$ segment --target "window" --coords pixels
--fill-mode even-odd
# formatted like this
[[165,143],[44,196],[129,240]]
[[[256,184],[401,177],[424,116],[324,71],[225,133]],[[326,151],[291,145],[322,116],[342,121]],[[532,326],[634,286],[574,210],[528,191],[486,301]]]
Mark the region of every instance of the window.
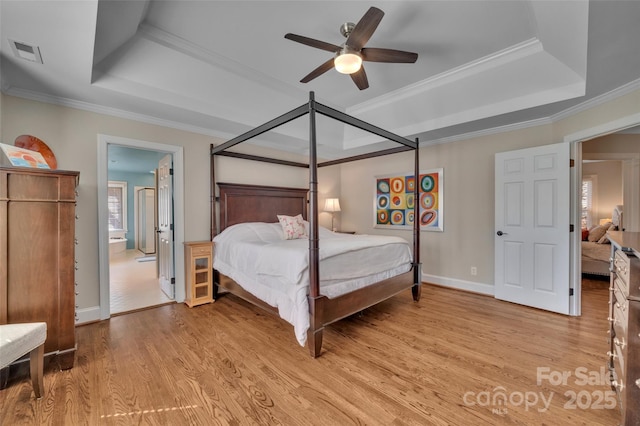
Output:
[[597,204],[595,198],[597,183],[597,176],[593,175],[588,176],[584,176],[582,180],[581,209],[581,229],[588,229],[593,226],[594,216],[594,211]]
[[127,231],[127,182],[121,181],[108,181],[108,204],[109,218],[108,216],[109,231]]

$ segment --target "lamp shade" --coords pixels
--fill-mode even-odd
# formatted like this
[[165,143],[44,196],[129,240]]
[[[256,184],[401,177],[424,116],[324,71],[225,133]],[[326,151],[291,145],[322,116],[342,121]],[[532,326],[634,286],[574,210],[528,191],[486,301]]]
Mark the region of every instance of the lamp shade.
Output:
[[325,201],[324,211],[331,212],[337,212],[341,211],[340,207],[339,200],[338,198],[327,198]]
[[360,70],[362,62],[362,58],[359,54],[355,53],[343,53],[334,58],[334,63],[335,69],[339,72],[343,74],[352,74]]

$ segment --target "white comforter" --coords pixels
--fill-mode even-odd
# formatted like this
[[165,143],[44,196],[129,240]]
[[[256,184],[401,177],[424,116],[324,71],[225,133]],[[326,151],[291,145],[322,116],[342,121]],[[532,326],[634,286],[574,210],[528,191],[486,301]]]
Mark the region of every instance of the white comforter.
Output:
[[[309,282],[308,262],[309,244],[308,239],[284,240],[280,223],[245,223],[232,226],[214,238],[214,268],[238,282],[246,290],[272,306],[277,307],[281,317],[294,325],[295,334],[300,345],[304,346],[309,325],[308,303],[307,299]],[[385,236],[336,234],[324,228],[319,228],[320,292],[328,297],[335,297],[384,279],[406,272],[411,269],[411,251],[408,243],[402,238]]]

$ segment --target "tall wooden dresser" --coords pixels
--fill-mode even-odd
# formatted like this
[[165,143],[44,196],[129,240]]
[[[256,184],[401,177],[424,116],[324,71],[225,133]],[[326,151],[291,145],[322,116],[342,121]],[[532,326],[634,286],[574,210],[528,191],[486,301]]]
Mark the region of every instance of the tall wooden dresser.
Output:
[[610,284],[610,297],[609,320],[611,324],[610,331],[610,339],[609,364],[612,374],[612,387],[618,395],[622,414],[622,425],[640,425],[640,232],[608,232],[613,248],[612,265]]
[[45,354],[54,355],[61,369],[69,369],[74,365],[75,339],[75,216],[76,190],[80,172],[9,167],[0,167],[0,324],[43,321],[47,323],[47,338],[45,344]]

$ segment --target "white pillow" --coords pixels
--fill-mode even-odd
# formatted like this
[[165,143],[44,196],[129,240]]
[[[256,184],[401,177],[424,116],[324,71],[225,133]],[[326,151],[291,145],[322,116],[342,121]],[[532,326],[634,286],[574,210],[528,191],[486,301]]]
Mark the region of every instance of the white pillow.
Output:
[[279,221],[282,227],[284,239],[290,240],[294,239],[307,238],[307,235],[304,224],[304,221],[301,214],[295,216],[277,215]]
[[604,237],[607,231],[612,224],[610,223],[612,222],[608,222],[605,224],[596,226],[589,231],[588,240],[588,241],[593,242],[597,242],[603,237]]

